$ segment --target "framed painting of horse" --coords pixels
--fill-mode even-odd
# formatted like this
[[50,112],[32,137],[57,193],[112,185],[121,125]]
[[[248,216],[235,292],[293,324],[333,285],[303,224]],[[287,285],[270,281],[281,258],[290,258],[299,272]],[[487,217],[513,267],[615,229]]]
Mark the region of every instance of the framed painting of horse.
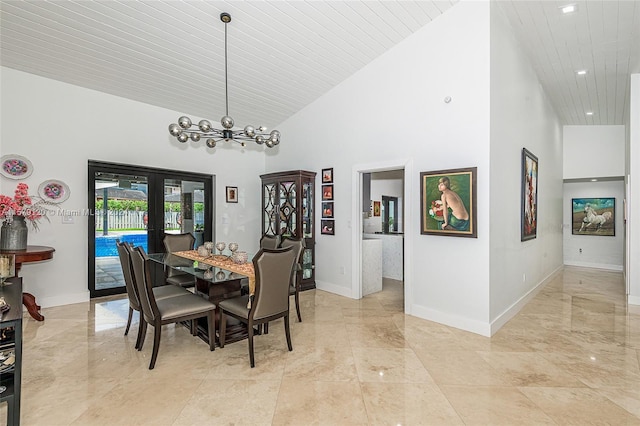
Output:
[[615,236],[615,198],[572,198],[572,235],[578,235]]
[[521,206],[521,241],[525,241],[535,239],[537,235],[537,214],[538,210],[537,205],[538,169],[538,158],[524,147],[522,153]]

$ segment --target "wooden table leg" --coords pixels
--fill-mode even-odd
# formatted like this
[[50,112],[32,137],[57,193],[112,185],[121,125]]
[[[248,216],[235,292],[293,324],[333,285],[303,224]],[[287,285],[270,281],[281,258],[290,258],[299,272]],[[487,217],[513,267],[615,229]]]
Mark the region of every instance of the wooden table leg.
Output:
[[27,309],[32,318],[38,321],[43,321],[45,318],[41,315],[39,311],[42,308],[35,301],[35,296],[30,293],[24,292],[22,296],[22,300],[23,304]]

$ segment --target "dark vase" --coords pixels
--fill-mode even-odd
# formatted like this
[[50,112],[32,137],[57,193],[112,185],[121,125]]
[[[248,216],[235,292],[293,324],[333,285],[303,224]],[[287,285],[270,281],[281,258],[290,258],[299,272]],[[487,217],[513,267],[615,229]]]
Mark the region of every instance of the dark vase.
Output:
[[27,225],[23,216],[13,216],[12,223],[4,222],[0,229],[0,249],[5,250],[26,250],[27,246],[27,242],[28,230]]

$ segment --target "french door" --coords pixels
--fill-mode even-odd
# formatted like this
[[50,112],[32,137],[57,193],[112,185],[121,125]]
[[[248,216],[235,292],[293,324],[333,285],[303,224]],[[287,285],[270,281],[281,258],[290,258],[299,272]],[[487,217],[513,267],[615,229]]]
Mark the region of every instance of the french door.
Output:
[[210,175],[130,165],[101,162],[90,160],[88,166],[89,210],[93,212],[95,220],[88,220],[88,278],[90,297],[98,297],[126,292],[115,241],[124,241],[143,248],[148,253],[164,252],[163,240],[165,233],[192,233],[196,239],[196,246],[205,241],[213,241],[213,200],[214,176]]

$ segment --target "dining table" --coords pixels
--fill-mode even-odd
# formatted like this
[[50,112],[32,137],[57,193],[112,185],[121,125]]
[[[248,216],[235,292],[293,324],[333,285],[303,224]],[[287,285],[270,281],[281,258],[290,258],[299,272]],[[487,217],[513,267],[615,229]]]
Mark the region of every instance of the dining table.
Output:
[[[148,255],[150,260],[164,269],[171,268],[195,276],[196,280],[195,293],[204,297],[216,305],[215,317],[216,341],[220,316],[218,304],[221,300],[236,297],[241,295],[244,281],[248,284],[248,294],[253,294],[255,287],[255,274],[252,262],[247,262],[239,264],[234,262],[229,256],[215,254],[202,257],[196,250],[188,250],[168,253],[157,253]],[[238,321],[232,321],[228,318],[225,342],[233,342],[247,338],[248,332],[246,325]],[[207,321],[201,320],[197,322],[197,336],[208,343]]]

